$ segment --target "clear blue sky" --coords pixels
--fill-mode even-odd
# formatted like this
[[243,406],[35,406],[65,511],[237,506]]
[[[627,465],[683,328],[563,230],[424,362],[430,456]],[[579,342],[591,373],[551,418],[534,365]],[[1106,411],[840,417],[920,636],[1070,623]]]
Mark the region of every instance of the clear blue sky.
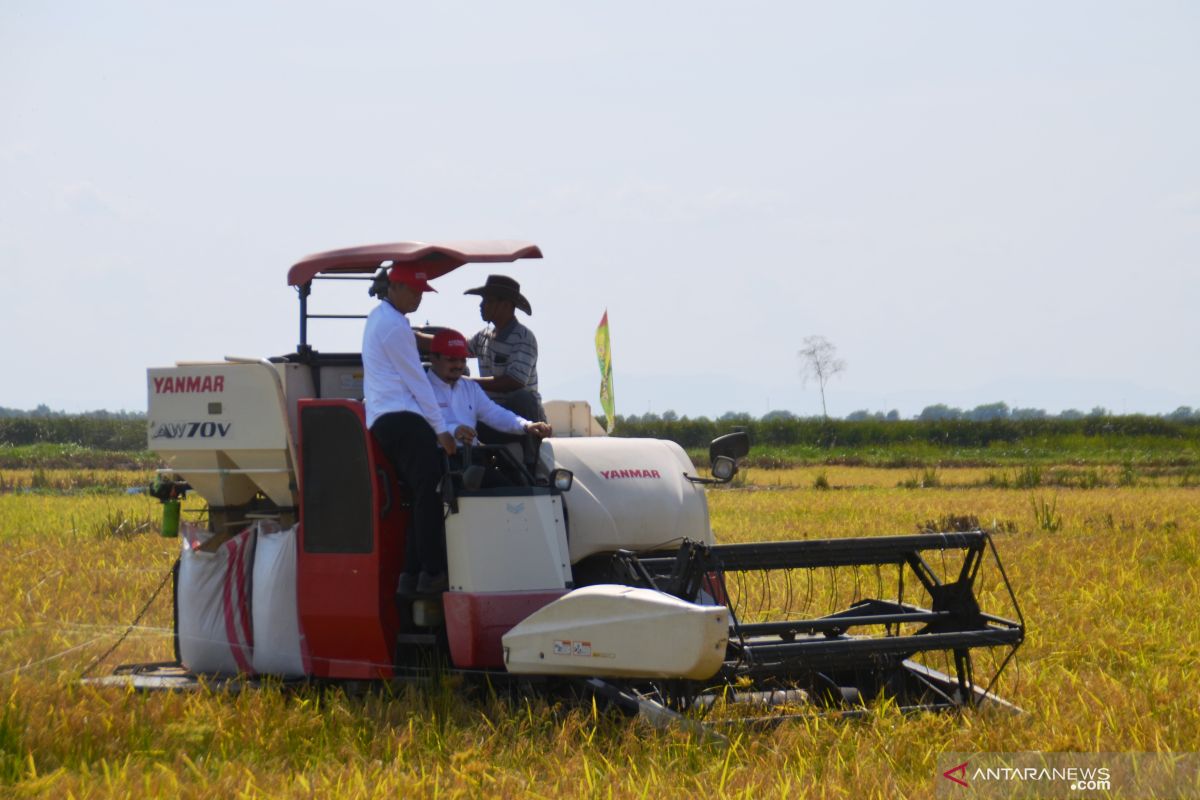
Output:
[[[183,360],[284,354],[296,344],[296,302],[284,274],[299,256],[331,248],[408,239],[519,238],[540,243],[547,259],[510,268],[533,304],[544,396],[598,402],[592,332],[606,307],[611,318],[618,413],[820,412],[817,390],[800,386],[797,351],[809,333],[834,341],[849,368],[829,386],[830,414],[897,408],[907,417],[937,402],[1157,412],[1200,403],[1200,6],[1187,2],[537,3],[96,3],[11,0],[0,12],[0,406],[144,409],[146,368]],[[414,319],[476,330],[478,306],[461,290],[482,283],[490,268],[476,264],[451,275]],[[312,332],[319,350],[357,350],[358,323],[326,323]],[[367,310],[370,301],[357,289],[336,310]]]

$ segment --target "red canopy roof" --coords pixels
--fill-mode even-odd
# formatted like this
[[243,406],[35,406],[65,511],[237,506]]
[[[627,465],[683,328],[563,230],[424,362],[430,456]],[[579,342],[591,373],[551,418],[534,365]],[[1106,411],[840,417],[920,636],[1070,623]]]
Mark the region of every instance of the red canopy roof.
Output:
[[542,253],[537,246],[528,242],[506,240],[431,243],[409,242],[363,246],[329,251],[307,256],[292,266],[288,273],[288,284],[293,286],[307,283],[320,273],[374,273],[384,261],[401,262],[420,261],[431,279],[443,275],[467,262],[509,262],[524,258],[542,258]]

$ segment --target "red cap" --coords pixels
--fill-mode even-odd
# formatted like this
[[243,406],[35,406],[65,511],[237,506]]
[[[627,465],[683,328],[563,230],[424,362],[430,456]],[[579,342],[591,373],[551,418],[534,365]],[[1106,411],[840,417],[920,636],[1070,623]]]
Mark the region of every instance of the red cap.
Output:
[[442,329],[435,334],[431,346],[432,353],[453,358],[467,358],[469,353],[465,337],[457,331],[450,329]]
[[395,283],[402,283],[419,292],[437,292],[428,282],[428,275],[422,268],[410,265],[397,264],[390,269],[388,276],[389,281]]

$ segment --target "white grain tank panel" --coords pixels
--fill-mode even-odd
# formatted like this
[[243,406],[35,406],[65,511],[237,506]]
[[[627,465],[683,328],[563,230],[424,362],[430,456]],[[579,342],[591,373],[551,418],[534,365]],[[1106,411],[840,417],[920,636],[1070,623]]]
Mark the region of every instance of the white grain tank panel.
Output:
[[271,376],[261,364],[210,364],[148,369],[148,402],[149,442],[151,449],[190,450],[223,449],[286,449],[285,429],[279,406],[278,392]]
[[450,514],[446,521],[446,530],[449,582],[451,590],[466,592],[493,592],[562,589],[568,587],[571,574],[567,558],[566,530],[560,497],[544,494],[519,496],[459,497],[459,512]]
[[590,404],[585,401],[555,401],[545,401],[543,406],[548,422],[553,426],[555,437],[606,436],[606,431],[592,415]]
[[298,446],[300,441],[299,432],[299,421],[298,400],[313,398],[315,394],[311,369],[306,365],[291,363],[282,363],[274,365],[281,373],[287,401],[289,420],[293,441]]
[[327,366],[320,367],[321,381],[321,398],[328,398],[362,399],[364,395],[364,370],[362,366]]
[[223,452],[215,450],[168,451],[158,450],[159,454],[167,458],[173,469],[187,480],[194,491],[204,498],[210,506],[226,506],[239,505],[249,502],[259,490],[257,483],[248,476],[228,473],[237,466]]
[[728,642],[729,616],[726,607],[699,606],[653,590],[613,585],[596,585],[574,590],[527,617],[502,637],[506,669],[512,673],[650,678],[684,678],[703,681],[715,674],[723,662]]
[[686,453],[675,443],[658,439],[590,438],[546,439],[541,446],[542,469],[565,468],[575,473],[574,487],[564,495],[568,515],[570,559],[572,564],[589,555],[623,548],[637,550],[658,549],[682,538],[713,544],[704,490],[683,477],[696,472]]
[[[308,364],[287,363],[275,365],[283,373],[291,428],[294,442],[299,443],[298,400],[318,397],[314,382],[312,369]],[[321,391],[319,395],[321,399],[335,398],[361,400],[363,396],[363,368],[359,366],[327,366],[319,367]]]
[[[290,486],[294,479],[289,470],[287,435],[288,423],[281,408],[278,388],[268,367],[261,364],[220,363],[148,369],[148,449],[160,454],[214,506],[246,503],[258,489],[282,507],[294,504]],[[211,474],[213,469],[254,470],[243,474]],[[280,372],[284,365],[273,365]]]

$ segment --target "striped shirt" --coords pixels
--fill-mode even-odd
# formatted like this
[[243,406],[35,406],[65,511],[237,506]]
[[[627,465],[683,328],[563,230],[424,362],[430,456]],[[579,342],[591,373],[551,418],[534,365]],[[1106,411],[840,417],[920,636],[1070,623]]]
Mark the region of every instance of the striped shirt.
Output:
[[[504,329],[498,331],[491,327],[479,331],[468,342],[469,353],[478,360],[481,377],[508,376],[524,384],[524,388],[531,392],[540,404],[541,400],[538,390],[538,382],[536,366],[538,355],[537,342],[532,332],[514,318]],[[508,393],[489,393],[489,397],[496,401],[504,398]]]

